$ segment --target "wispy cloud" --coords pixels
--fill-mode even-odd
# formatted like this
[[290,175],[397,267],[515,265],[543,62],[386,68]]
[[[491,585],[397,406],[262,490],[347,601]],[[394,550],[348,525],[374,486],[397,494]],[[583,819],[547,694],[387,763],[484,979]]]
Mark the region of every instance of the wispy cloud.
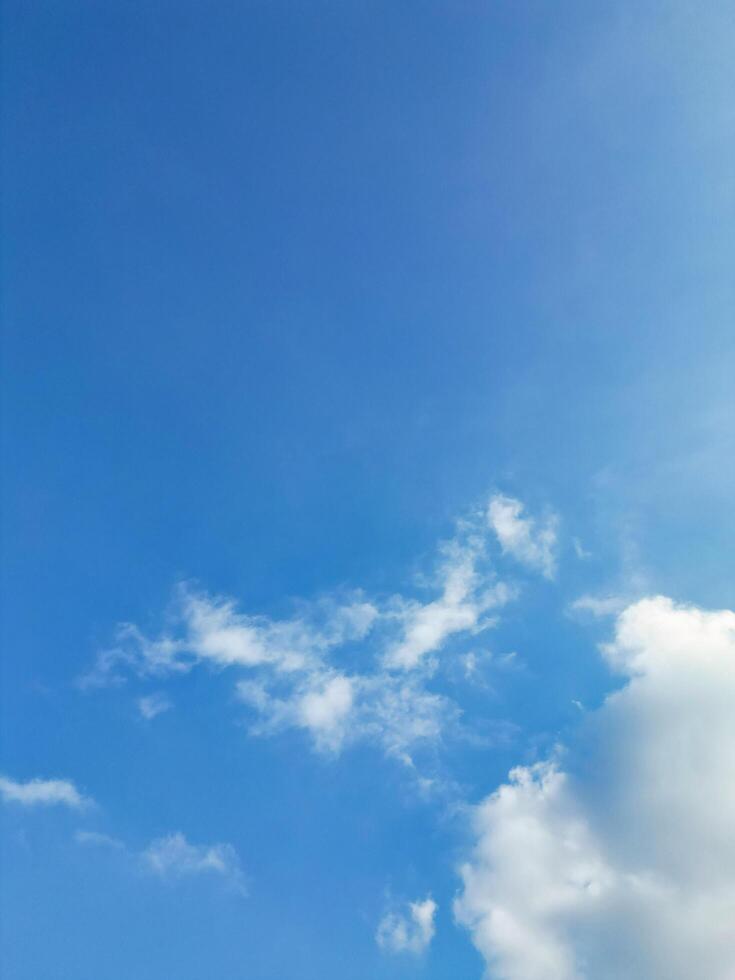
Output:
[[587,561],[592,557],[592,553],[585,548],[578,537],[574,537],[572,540],[572,546],[576,556],[581,561]]
[[435,916],[438,904],[428,895],[425,899],[407,903],[406,909],[388,912],[380,921],[376,934],[376,941],[381,948],[392,953],[408,953],[417,955],[426,951],[435,933]]
[[460,633],[475,634],[494,625],[494,619],[482,617],[490,610],[502,607],[514,596],[513,590],[503,583],[493,583],[478,570],[478,564],[484,556],[484,539],[475,533],[467,540],[454,540],[443,547],[443,558],[438,577],[441,593],[439,597],[425,604],[410,601],[404,604],[402,636],[388,651],[384,659],[387,667],[394,669],[414,669],[426,655],[440,649],[451,636]]
[[74,835],[75,842],[85,847],[100,848],[120,852],[136,866],[148,874],[167,880],[174,880],[202,875],[219,877],[241,894],[246,894],[246,883],[238,853],[232,845],[226,843],[204,844],[192,844],[182,832],[175,832],[155,839],[141,850],[129,847],[124,841],[102,832],[79,830]]
[[[497,578],[487,558],[488,525],[482,512],[458,523],[455,537],[441,545],[435,573],[423,585],[427,599],[398,595],[374,597],[357,590],[297,604],[294,617],[278,620],[242,612],[233,598],[212,596],[185,583],[179,586],[167,617],[171,627],[160,636],[148,637],[133,623],[119,627],[114,645],[100,653],[94,666],[79,682],[86,688],[122,683],[131,675],[145,678],[184,674],[202,665],[234,672],[238,699],[252,712],[251,734],[265,736],[294,727],[307,733],[318,752],[335,755],[348,745],[364,740],[381,747],[384,753],[415,769],[414,753],[435,744],[458,727],[460,710],[448,696],[432,689],[432,679],[443,657],[462,654],[462,642],[495,625],[499,610],[516,595],[515,590]],[[140,714],[151,719],[169,706],[165,693],[138,698]]]
[[35,779],[25,782],[18,782],[5,776],[0,776],[0,795],[5,802],[13,803],[28,807],[61,805],[72,809],[82,809],[92,804],[90,799],[82,795],[71,781],[63,779]]
[[226,880],[239,891],[245,892],[245,881],[237,851],[229,844],[223,843],[200,845],[190,843],[182,833],[176,832],[164,837],[155,839],[141,854],[142,863],[150,872],[162,878],[173,879],[190,876],[207,875],[219,876]]
[[104,833],[94,831],[78,830],[74,836],[75,841],[79,844],[86,846],[106,848],[117,850],[121,850],[125,849],[124,843],[118,839]]
[[497,493],[490,500],[487,511],[488,524],[495,533],[503,552],[509,555],[525,566],[540,573],[548,579],[554,578],[556,571],[556,558],[558,518],[555,514],[548,515],[542,522],[524,515],[524,505],[517,499]]
[[143,696],[137,699],[136,704],[141,717],[147,721],[152,720],[161,714],[169,710],[173,707],[171,700],[164,693],[159,692],[149,695]]
[[596,595],[588,594],[579,597],[570,604],[569,611],[573,613],[588,613],[593,616],[598,617],[613,616],[621,612],[628,603],[624,597],[610,594],[604,595]]
[[241,613],[232,598],[212,597],[183,583],[178,588],[169,616],[176,626],[175,633],[149,638],[134,624],[122,624],[118,629],[115,644],[99,654],[94,668],[79,680],[82,687],[106,686],[124,681],[127,674],[164,677],[173,673],[186,673],[199,664],[208,664],[217,668],[251,668],[264,667],[285,673],[307,670],[321,662],[330,649],[365,638],[379,612],[356,593],[340,603],[332,599],[303,604],[304,614],[291,620],[280,621]]
[[301,728],[310,734],[318,751],[336,754],[348,745],[362,741],[382,748],[386,755],[413,767],[413,751],[433,745],[458,722],[459,710],[449,697],[427,690],[422,678],[394,676],[386,671],[369,676],[326,675],[307,678],[304,686],[284,690],[281,696],[272,696],[262,684],[244,680],[236,686],[240,699],[254,710],[258,717],[249,730],[255,735],[268,735],[291,728]]

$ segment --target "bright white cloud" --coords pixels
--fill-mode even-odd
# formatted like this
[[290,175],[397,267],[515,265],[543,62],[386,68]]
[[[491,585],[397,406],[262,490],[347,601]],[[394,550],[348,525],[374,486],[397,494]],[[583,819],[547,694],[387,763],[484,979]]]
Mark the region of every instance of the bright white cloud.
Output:
[[244,890],[244,878],[237,853],[231,844],[220,843],[209,845],[197,845],[189,843],[183,833],[177,832],[155,840],[143,851],[141,856],[144,866],[153,873],[164,878],[177,878],[203,874],[213,874],[225,878],[239,890]]
[[435,933],[435,916],[437,909],[436,903],[429,895],[426,899],[408,903],[405,910],[398,912],[389,912],[384,916],[379,924],[376,935],[376,941],[381,948],[392,953],[405,953],[420,954],[427,949]]
[[89,805],[91,801],[80,793],[71,781],[60,779],[34,779],[24,783],[15,781],[5,776],[0,776],[0,795],[4,801],[30,807],[60,805],[75,809],[81,809]]
[[659,597],[634,603],[619,616],[614,641],[602,649],[609,664],[627,678],[627,684],[586,717],[578,745],[568,753],[564,772],[557,761],[515,770],[509,781],[475,810],[476,849],[461,871],[465,887],[454,909],[498,980],[642,980],[651,978],[733,980],[735,965],[735,612],[706,612]]
[[150,695],[139,697],[136,703],[141,717],[146,720],[152,720],[159,715],[171,709],[173,705],[169,698],[161,692]]
[[504,554],[508,554],[527,567],[539,572],[547,578],[552,579],[556,571],[556,554],[558,519],[555,515],[550,515],[542,522],[523,516],[524,508],[523,503],[511,497],[497,494],[490,499],[487,514],[488,525],[495,532]]

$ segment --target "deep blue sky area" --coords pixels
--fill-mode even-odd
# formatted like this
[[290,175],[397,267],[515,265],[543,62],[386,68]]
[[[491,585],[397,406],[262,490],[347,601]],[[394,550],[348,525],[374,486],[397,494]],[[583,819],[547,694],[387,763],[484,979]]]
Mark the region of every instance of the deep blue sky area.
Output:
[[[653,591],[712,607],[733,606],[735,290],[732,8],[725,1],[617,0],[613,3],[467,0],[258,2],[5,0],[3,14],[2,450],[3,770],[14,779],[69,778],[97,803],[92,814],[6,808],[3,960],[6,980],[82,980],[481,977],[484,964],[450,914],[464,834],[460,804],[427,801],[410,786],[402,768],[361,743],[333,758],[314,752],[298,730],[251,738],[229,674],[205,669],[165,679],[174,708],[145,724],[136,714],[137,683],[83,691],[77,682],[124,621],[157,636],[177,581],[236,599],[242,612],[282,619],[301,601],[362,587],[370,595],[413,594],[455,521],[499,492],[521,499],[533,514],[559,514],[559,570],[553,582],[508,571],[523,591],[491,635],[496,653],[517,652],[524,666],[467,695],[463,711],[494,734],[447,745],[440,769],[471,803],[575,723],[571,699],[597,703],[613,683],[594,652],[607,624],[577,621],[564,610],[581,593]],[[153,839],[177,831],[195,843],[231,842],[241,858],[248,897],[204,876],[152,881],[135,859]],[[439,904],[430,952],[392,956],[374,943],[385,905],[430,894]],[[125,843],[97,849],[74,842],[81,823]]]

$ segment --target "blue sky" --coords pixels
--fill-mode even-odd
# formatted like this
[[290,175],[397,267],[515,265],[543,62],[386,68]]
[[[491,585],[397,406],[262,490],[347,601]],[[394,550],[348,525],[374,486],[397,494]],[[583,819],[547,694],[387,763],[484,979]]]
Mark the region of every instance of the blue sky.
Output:
[[[735,757],[735,732],[720,695],[733,690],[735,522],[735,291],[732,6],[724,2],[457,2],[17,3],[4,4],[2,585],[3,975],[13,979],[414,978],[564,979],[626,977],[731,976],[735,901],[714,872],[678,867],[682,848],[735,868],[735,855],[711,814],[735,815],[724,776]],[[626,827],[660,825],[660,802],[672,816],[665,846],[629,842]],[[615,962],[610,937],[624,934],[630,960]],[[584,900],[550,885],[584,880]],[[533,842],[518,838],[517,826],[535,827]],[[563,864],[568,840],[581,865]],[[528,895],[551,896],[528,912]]]

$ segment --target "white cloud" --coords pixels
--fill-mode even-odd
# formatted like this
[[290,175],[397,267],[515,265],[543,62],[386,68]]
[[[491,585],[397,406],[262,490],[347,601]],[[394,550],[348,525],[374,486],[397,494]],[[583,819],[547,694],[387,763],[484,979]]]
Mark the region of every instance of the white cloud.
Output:
[[550,579],[554,577],[556,569],[556,552],[558,519],[555,514],[548,516],[544,522],[540,523],[530,517],[523,517],[524,505],[516,499],[496,493],[491,499],[488,506],[487,515],[488,524],[495,533],[501,546],[503,553],[510,555],[522,564],[541,573],[545,577]]
[[356,686],[359,679],[335,673],[316,671],[299,679],[280,682],[277,686],[280,694],[272,694],[267,679],[240,681],[236,686],[238,698],[256,713],[258,719],[250,728],[252,735],[269,735],[293,727],[308,730],[318,751],[335,754],[339,752],[348,736],[355,736],[352,716]]
[[437,664],[424,660],[424,654],[438,651],[450,636],[461,631],[472,635],[493,624],[484,614],[510,600],[513,590],[493,579],[492,573],[481,568],[484,550],[483,541],[465,524],[456,538],[442,546],[442,560],[435,581],[441,591],[439,598],[428,603],[410,602],[397,595],[382,604],[375,602],[368,604],[376,613],[369,618],[378,649],[365,651],[375,663],[374,668],[349,674],[331,665],[328,656],[313,658],[298,671],[261,671],[237,684],[238,697],[255,712],[257,719],[250,729],[254,735],[269,735],[288,728],[301,728],[309,733],[317,750],[334,754],[359,741],[381,747],[386,755],[415,770],[415,752],[439,743],[443,735],[458,729],[460,710],[450,698],[428,689],[427,683]]
[[[306,732],[317,751],[335,755],[348,745],[366,740],[413,769],[416,765],[415,752],[439,744],[444,734],[457,729],[460,711],[454,702],[427,687],[451,638],[460,658],[462,642],[495,624],[493,613],[514,596],[514,591],[496,578],[487,561],[486,543],[489,532],[481,511],[458,525],[455,538],[441,545],[439,567],[431,582],[435,595],[424,602],[398,595],[373,599],[358,591],[296,604],[293,617],[279,620],[240,612],[234,599],[209,595],[184,584],[179,587],[167,617],[168,629],[161,635],[150,638],[132,623],[120,626],[114,646],[100,653],[94,667],[80,682],[83,688],[121,683],[130,675],[146,678],[186,673],[201,665],[234,672],[237,696],[252,712],[251,734],[265,736],[294,727]],[[152,718],[169,705],[163,695],[149,695],[136,701],[143,717]]]
[[177,832],[155,840],[142,852],[141,857],[145,867],[153,873],[163,878],[177,878],[203,874],[213,874],[225,878],[239,890],[244,891],[244,878],[237,853],[231,844],[220,843],[209,845],[196,845],[189,843],[183,833]]
[[175,632],[153,639],[146,636],[133,624],[124,624],[118,629],[116,646],[99,653],[94,669],[79,680],[82,687],[102,686],[122,682],[126,672],[146,676],[162,676],[177,672],[189,672],[197,663],[206,663],[221,669],[230,667],[249,668],[265,667],[285,673],[308,670],[319,664],[329,649],[365,638],[378,616],[378,610],[357,592],[341,603],[329,599],[302,605],[304,614],[291,620],[282,621],[239,613],[233,599],[210,596],[182,584],[178,589],[170,617],[175,625]]
[[381,747],[387,756],[413,767],[413,750],[435,744],[458,720],[459,710],[449,698],[426,689],[420,678],[396,676],[385,672],[366,676],[316,675],[307,679],[305,686],[285,689],[281,697],[271,695],[263,682],[242,681],[237,684],[238,697],[256,712],[258,719],[250,728],[253,735],[269,735],[290,728],[301,728],[309,732],[318,751],[335,754],[347,745],[362,741]]
[[309,691],[298,698],[296,708],[300,723],[314,733],[316,740],[330,747],[340,745],[344,736],[344,727],[352,709],[354,700],[354,685],[351,679],[342,675],[335,675],[317,688]]
[[364,679],[360,687],[361,699],[358,705],[356,728],[361,738],[381,745],[387,755],[413,767],[413,752],[437,744],[445,733],[457,726],[461,712],[454,702],[442,694],[427,690],[420,678],[381,674]]
[[489,609],[503,606],[512,596],[511,590],[501,582],[491,586],[476,568],[484,550],[482,539],[475,536],[467,542],[452,541],[444,548],[444,559],[439,576],[442,592],[438,598],[426,604],[414,602],[405,604],[403,616],[404,624],[401,638],[387,653],[384,664],[391,669],[414,669],[427,654],[438,650],[451,635],[464,632],[475,634],[495,623],[492,619],[481,619]]
[[569,608],[572,613],[587,613],[597,617],[617,615],[625,608],[628,603],[622,596],[612,595],[597,596],[588,594],[580,597],[572,602]]
[[136,703],[141,717],[146,720],[151,720],[163,713],[171,709],[173,705],[169,698],[164,693],[154,693],[154,694],[143,696],[137,699]]
[[557,760],[512,772],[510,780],[475,810],[476,848],[461,872],[465,887],[454,909],[498,980],[645,980],[655,977],[682,980],[701,975],[709,980],[733,980],[735,969],[735,612],[706,612],[659,597],[634,603],[619,616],[614,641],[602,649],[607,661],[627,678],[627,684],[585,717],[578,744],[569,751],[564,772]]
[[376,935],[376,941],[381,948],[390,952],[420,954],[427,949],[435,933],[434,921],[437,908],[436,903],[429,895],[426,899],[408,903],[404,912],[389,912],[384,916],[379,924]]
[[90,805],[91,801],[80,793],[71,781],[60,779],[34,779],[24,783],[18,782],[4,776],[0,776],[0,795],[4,801],[15,803],[25,806],[43,806],[60,805],[75,809],[80,809]]

